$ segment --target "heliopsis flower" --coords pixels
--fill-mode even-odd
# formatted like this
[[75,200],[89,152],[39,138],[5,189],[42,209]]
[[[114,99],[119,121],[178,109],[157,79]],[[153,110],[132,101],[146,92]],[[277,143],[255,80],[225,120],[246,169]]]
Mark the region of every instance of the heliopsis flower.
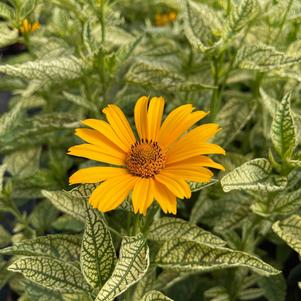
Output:
[[168,13],[157,14],[155,17],[155,23],[157,27],[165,26],[166,25],[175,21],[177,16],[176,12],[172,11]]
[[33,23],[34,24],[30,23],[27,19],[24,19],[22,22],[22,24],[19,29],[21,33],[25,33],[34,32],[40,28],[41,26],[41,25],[38,21]]
[[161,124],[164,107],[164,100],[161,96],[150,99],[144,96],[137,101],[134,111],[134,116],[137,133],[137,138],[132,130],[129,123],[121,109],[112,103],[102,110],[108,120],[87,119],[81,122],[90,128],[77,128],[75,134],[87,143],[69,147],[68,154],[109,164],[112,166],[97,166],[80,169],[70,177],[70,184],[83,183],[100,183],[98,187],[93,191],[89,199],[91,205],[103,212],[109,211],[118,207],[132,191],[132,204],[135,213],[139,212],[145,215],[148,208],[154,200],[158,202],[163,211],[176,214],[177,207],[176,198],[191,198],[191,191],[188,182],[209,182],[214,174],[206,167],[210,167],[223,170],[223,166],[210,159],[206,154],[225,154],[224,149],[207,141],[219,131],[218,125],[214,123],[200,125],[188,131],[196,123],[208,114],[202,111],[194,111],[192,104],[185,104],[173,110]]

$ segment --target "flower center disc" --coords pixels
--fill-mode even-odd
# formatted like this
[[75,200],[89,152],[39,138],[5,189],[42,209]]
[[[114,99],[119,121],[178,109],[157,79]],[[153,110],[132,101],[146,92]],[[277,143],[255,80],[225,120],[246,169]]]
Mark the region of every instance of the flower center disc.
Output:
[[153,176],[159,173],[161,169],[165,167],[166,156],[157,142],[150,141],[142,139],[141,140],[132,145],[129,153],[126,159],[126,164],[129,171],[133,174],[140,177],[144,178],[148,178]]

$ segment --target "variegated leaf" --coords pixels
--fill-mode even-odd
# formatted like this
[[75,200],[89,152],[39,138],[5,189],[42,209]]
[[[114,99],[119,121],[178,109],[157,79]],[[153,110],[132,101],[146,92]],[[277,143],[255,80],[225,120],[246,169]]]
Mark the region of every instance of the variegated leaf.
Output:
[[77,235],[65,234],[50,234],[50,235],[38,237],[36,238],[25,240],[10,247],[0,250],[0,254],[8,254],[28,256],[44,256],[55,257],[62,260],[69,261],[75,261],[79,260],[80,255],[81,241],[81,236]]
[[86,213],[86,224],[82,242],[81,255],[80,259],[82,272],[86,280],[93,288],[101,288],[111,275],[115,265],[116,257],[115,251],[110,233],[107,228],[103,219],[103,217],[98,210],[88,207]]
[[271,130],[271,139],[275,148],[279,155],[283,158],[290,158],[292,154],[296,144],[296,137],[294,124],[291,111],[290,105],[291,93],[287,93],[283,98],[281,102],[278,106],[275,115],[273,119]]
[[274,232],[282,239],[301,256],[301,217],[297,215],[293,215],[282,221],[276,221],[278,222],[274,223],[272,227]]
[[301,207],[301,189],[300,189],[290,192],[286,192],[279,194],[273,198],[272,199],[269,205],[269,212],[273,214],[279,214],[286,215],[294,213],[297,210]]
[[272,167],[268,160],[262,158],[258,158],[245,163],[242,165],[236,168],[222,178],[221,183],[224,191],[227,192],[234,190],[240,190],[263,191],[276,191],[283,190],[287,184],[287,178],[271,174],[272,170]]
[[173,300],[169,298],[162,293],[158,291],[151,291],[149,292],[143,296],[142,301],[173,301]]
[[12,65],[0,65],[0,72],[4,73],[11,76],[18,77],[29,80],[50,80],[55,81],[68,80],[75,79],[81,76],[83,66],[83,62],[77,58],[72,56],[70,57],[66,57],[58,58],[50,60],[42,60],[38,61],[26,62],[22,64]]
[[288,55],[282,52],[276,50],[274,47],[261,44],[257,45],[252,45],[241,47],[237,54],[235,64],[240,66],[239,67],[243,69],[255,70],[265,72],[276,69],[284,68],[289,67],[293,65],[299,64],[301,60],[301,55]]
[[36,148],[32,148],[24,149],[20,151],[13,152],[13,153],[5,157],[4,162],[6,163],[7,167],[7,171],[11,174],[20,178],[21,178],[33,175],[38,169],[39,168],[39,164],[41,148],[40,148],[34,147]]
[[197,243],[189,241],[185,241],[178,239],[174,239],[165,242],[160,249],[156,257],[155,262],[159,267],[184,272],[201,272],[234,267],[247,267],[262,275],[272,275],[279,274],[280,272],[258,258],[245,252],[237,251],[222,247],[197,244]]
[[194,182],[189,182],[190,187],[191,191],[191,192],[195,192],[203,189],[212,185],[216,184],[218,181],[217,179],[213,178],[209,181],[211,182],[206,183]]
[[216,36],[220,34],[222,30],[222,26],[218,17],[215,13],[210,7],[205,4],[201,4],[190,0],[184,0],[182,6],[183,6],[184,20],[184,32],[191,45],[196,48],[203,52],[215,47],[221,42],[217,40]]
[[85,281],[80,271],[74,265],[55,259],[47,257],[37,256],[33,256],[29,257],[23,257],[17,260],[8,267],[8,270],[19,273],[22,273],[25,278],[41,286],[63,293],[81,293],[87,291],[89,291],[89,287]]
[[55,207],[63,212],[68,214],[79,220],[83,221],[84,223],[85,219],[85,212],[86,200],[79,196],[71,192],[73,191],[52,191],[42,190],[42,195],[50,201]]
[[163,241],[176,239],[180,239],[184,241],[193,241],[197,243],[218,246],[222,246],[226,244],[222,239],[199,227],[182,219],[176,218],[163,217],[152,224],[149,230],[148,235],[148,239],[160,241]]
[[146,272],[148,268],[149,264],[149,250],[144,237],[140,234],[133,237],[124,237],[121,247],[120,252],[120,257],[111,276],[102,288],[99,293],[95,301],[112,301],[118,296],[125,291],[131,286],[140,280]]
[[234,5],[231,10],[231,12],[229,16],[229,19],[225,28],[224,36],[228,37],[240,31],[249,22],[256,16],[259,11],[259,6],[257,0],[242,0],[238,5]]

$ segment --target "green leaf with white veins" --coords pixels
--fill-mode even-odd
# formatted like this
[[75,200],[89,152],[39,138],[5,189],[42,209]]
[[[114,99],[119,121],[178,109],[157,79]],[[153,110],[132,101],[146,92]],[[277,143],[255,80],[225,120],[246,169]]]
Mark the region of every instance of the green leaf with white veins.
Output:
[[81,74],[83,66],[83,62],[79,59],[73,56],[68,57],[64,57],[50,60],[41,60],[26,62],[22,64],[10,65],[0,65],[0,72],[1,72],[14,77],[18,77],[29,80],[49,80],[54,81],[69,80],[79,78]]
[[19,273],[22,273],[25,278],[37,284],[50,289],[64,293],[79,293],[90,290],[81,273],[74,265],[55,259],[47,257],[40,256],[36,257],[30,256],[32,257],[23,257],[17,260],[8,267],[8,270]]
[[167,240],[180,239],[186,241],[193,241],[197,243],[204,244],[220,246],[226,245],[223,240],[207,231],[206,231],[195,225],[179,218],[175,218],[163,217],[152,224],[150,228],[147,236],[149,240],[163,241]]
[[203,52],[212,48],[216,47],[220,41],[216,41],[216,36],[222,32],[222,26],[219,20],[218,16],[210,7],[205,4],[196,3],[196,2],[188,0],[184,0],[182,6],[183,4],[184,26],[184,32],[186,37],[189,41],[192,46],[198,49]]
[[301,255],[301,217],[297,215],[293,215],[282,221],[277,221],[277,222],[273,224],[272,228],[275,233],[282,239],[293,249]]
[[115,251],[110,233],[107,228],[100,212],[88,206],[86,213],[86,222],[81,251],[81,260],[80,258],[82,272],[86,280],[93,288],[101,288],[111,275],[115,265],[116,257]]
[[184,241],[180,239],[174,239],[166,242],[162,245],[156,257],[155,262],[158,266],[167,269],[184,272],[202,272],[227,268],[238,267],[246,267],[251,269],[260,274],[268,276],[269,275],[279,274],[280,272],[258,258],[245,252],[237,251],[222,247],[212,246],[197,243],[189,241]]
[[226,175],[221,179],[221,184],[224,191],[227,192],[234,190],[266,191],[270,192],[282,190],[286,187],[287,183],[287,178],[271,174],[272,170],[272,167],[268,160],[262,158],[258,158],[245,163],[242,165],[236,168]]
[[121,247],[120,252],[120,257],[111,276],[102,288],[99,293],[95,301],[111,301],[128,289],[131,286],[140,280],[146,272],[148,268],[149,264],[149,250],[144,237],[140,234],[132,237],[124,237]]
[[72,192],[74,190],[68,191],[52,191],[42,190],[42,195],[52,202],[51,203],[55,206],[55,207],[63,212],[68,214],[79,220],[83,221],[84,223],[85,219],[85,208],[86,200],[80,196],[79,196]]
[[143,296],[142,301],[173,301],[173,300],[169,298],[162,293],[158,291],[154,291],[154,290],[149,292]]
[[234,5],[231,10],[224,34],[226,37],[236,33],[240,31],[249,22],[256,16],[259,10],[259,6],[257,0],[242,0],[238,5]]
[[271,138],[274,146],[276,150],[281,157],[285,159],[290,158],[293,152],[296,145],[296,137],[294,124],[291,111],[290,105],[291,93],[287,93],[283,98],[280,104],[278,104],[277,109],[275,115],[273,119],[271,130]]
[[6,163],[7,167],[7,171],[11,174],[20,178],[30,176],[32,175],[38,170],[39,166],[39,162],[41,150],[40,148],[27,148],[29,149],[24,149],[21,151],[17,151],[5,157],[4,162]]
[[288,67],[299,64],[301,61],[301,54],[289,55],[283,52],[277,51],[274,47],[262,44],[257,45],[250,45],[242,47],[239,50],[236,57],[235,64],[236,65],[243,69],[256,70],[264,72],[272,70],[277,69]]
[[24,240],[22,242],[14,244],[15,245],[0,250],[0,254],[7,254],[27,256],[45,256],[54,257],[62,260],[69,261],[75,261],[79,260],[80,255],[81,241],[81,236],[77,235],[63,234],[50,234],[50,235],[38,237],[32,239]]

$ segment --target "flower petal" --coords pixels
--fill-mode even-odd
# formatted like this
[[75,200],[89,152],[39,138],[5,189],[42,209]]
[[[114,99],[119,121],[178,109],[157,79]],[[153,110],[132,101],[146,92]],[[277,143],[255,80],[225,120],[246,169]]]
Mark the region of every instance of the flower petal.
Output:
[[159,174],[155,175],[155,180],[166,186],[170,191],[178,197],[181,198],[190,198],[191,196],[191,191],[189,186],[186,182],[183,177],[175,176],[174,174],[167,172],[169,171],[162,170]]
[[139,178],[136,183],[133,190],[132,196],[132,200],[134,211],[136,214],[138,212],[144,215],[146,215],[146,211],[153,201],[154,194],[153,189],[154,183],[153,179],[149,178]]
[[88,183],[97,183],[108,179],[116,176],[123,175],[128,173],[128,171],[124,168],[107,167],[97,166],[98,167],[94,167],[84,168],[79,170],[72,175],[69,179],[69,184]]
[[127,174],[111,178],[101,183],[92,193],[89,199],[90,204],[95,208],[97,208],[102,212],[106,212],[117,208],[125,199],[134,186],[138,178],[128,173]]
[[203,183],[209,182],[213,175],[213,174],[209,169],[202,167],[184,167],[178,166],[180,167],[174,167],[166,168],[165,171],[167,171],[172,174],[176,176],[181,177],[188,181],[201,182],[205,182]]
[[130,147],[129,143],[123,143],[120,139],[116,134],[111,126],[106,122],[102,120],[92,119],[88,119],[81,121],[83,124],[88,126],[96,130],[121,149],[126,152],[128,152],[130,148]]
[[140,139],[144,139],[147,138],[147,112],[148,100],[149,98],[145,96],[139,98],[135,106],[134,112],[134,116],[136,128]]
[[170,190],[168,190],[166,186],[155,180],[154,183],[154,197],[159,204],[162,209],[164,213],[171,213],[176,214],[177,210],[177,206],[176,197]]
[[134,144],[136,140],[132,130],[129,123],[121,109],[117,106],[112,104],[110,105],[109,105],[103,109],[103,113],[105,114],[108,121],[113,129],[115,133],[118,137],[128,148],[129,149],[130,148],[132,144]]
[[189,144],[191,145],[187,145],[185,149],[180,149],[173,148],[168,154],[167,159],[167,163],[169,164],[185,160],[198,155],[209,154],[225,154],[225,150],[221,147],[219,145],[206,143],[202,144],[200,144],[196,142],[192,143]]
[[168,115],[166,119],[163,123],[160,132],[158,141],[161,146],[165,147],[169,147],[173,143],[184,133],[194,124],[206,116],[208,113],[201,111],[192,112],[193,108],[192,105],[183,105],[174,110]]
[[157,141],[160,129],[164,108],[164,101],[163,97],[153,97],[150,102],[147,115],[147,119],[148,127],[147,125],[148,133],[148,137],[146,137],[150,140]]
[[70,155],[87,158],[93,160],[106,163],[123,166],[125,163],[126,154],[120,150],[111,147],[107,145],[103,145],[102,147],[90,144],[81,144],[79,145],[73,146],[68,149],[68,154]]

